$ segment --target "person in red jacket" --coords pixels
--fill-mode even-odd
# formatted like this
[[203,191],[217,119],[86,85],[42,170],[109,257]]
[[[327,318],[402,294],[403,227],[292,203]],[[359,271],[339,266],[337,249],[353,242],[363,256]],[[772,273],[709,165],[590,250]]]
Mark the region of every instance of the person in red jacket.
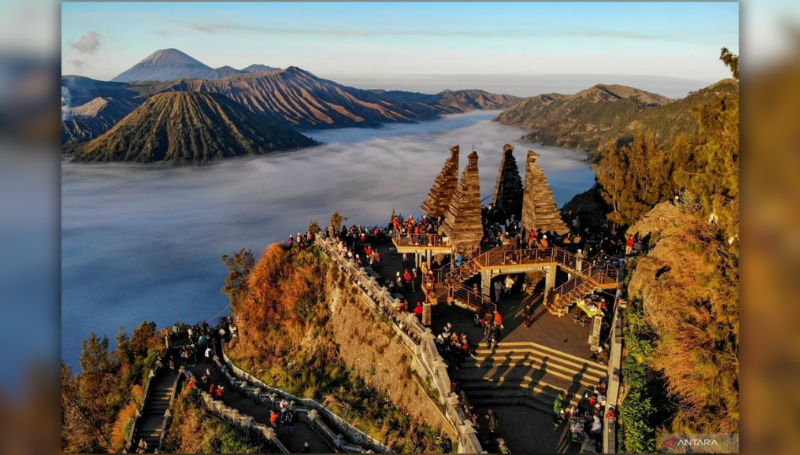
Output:
[[422,319],[423,309],[422,304],[419,302],[418,301],[414,310],[415,315],[421,320]]
[[500,312],[498,311],[496,311],[494,315],[494,323],[495,327],[499,328],[502,327],[502,316]]
[[633,235],[629,235],[626,242],[626,255],[630,255],[635,242],[635,239]]
[[416,292],[415,288],[415,284],[412,276],[408,269],[406,268],[402,278],[405,280],[406,285],[411,292]]
[[217,386],[216,391],[216,397],[219,401],[223,401],[223,397],[224,387],[220,386]]

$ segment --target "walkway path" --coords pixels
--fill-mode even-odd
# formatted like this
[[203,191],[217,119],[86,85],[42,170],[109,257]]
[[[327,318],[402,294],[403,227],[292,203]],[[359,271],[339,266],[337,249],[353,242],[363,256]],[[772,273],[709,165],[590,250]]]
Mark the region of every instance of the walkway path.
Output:
[[169,407],[171,397],[175,380],[178,376],[177,373],[170,373],[168,369],[157,373],[151,380],[148,391],[149,397],[142,410],[142,415],[138,426],[134,435],[132,451],[135,451],[138,444],[141,439],[145,440],[148,448],[147,452],[154,452],[159,444],[166,411]]
[[[223,404],[237,410],[242,414],[250,415],[259,423],[269,426],[270,414],[269,406],[258,403],[252,398],[247,396],[244,392],[235,389],[232,384],[228,383],[227,379],[219,370],[214,362],[208,363],[199,362],[196,366],[187,366],[187,369],[200,378],[208,368],[211,373],[211,383],[215,385],[221,384],[224,388]],[[294,426],[294,435],[289,435],[286,425],[280,425],[277,431],[278,438],[283,445],[293,453],[301,453],[305,442],[309,442],[312,453],[333,453],[333,448],[306,423],[298,419]]]

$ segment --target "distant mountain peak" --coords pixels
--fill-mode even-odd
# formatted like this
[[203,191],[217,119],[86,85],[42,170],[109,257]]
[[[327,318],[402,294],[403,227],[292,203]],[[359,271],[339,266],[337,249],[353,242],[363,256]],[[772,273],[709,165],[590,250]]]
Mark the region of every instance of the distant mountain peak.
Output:
[[252,65],[243,70],[239,70],[227,65],[215,69],[205,64],[177,49],[169,48],[157,50],[129,69],[111,80],[119,82],[146,81],[160,81],[186,79],[219,79],[238,74],[244,74],[257,73],[277,70],[265,65]]
[[249,73],[257,73],[280,70],[280,68],[271,67],[266,65],[260,64],[253,64],[241,70],[244,72]]

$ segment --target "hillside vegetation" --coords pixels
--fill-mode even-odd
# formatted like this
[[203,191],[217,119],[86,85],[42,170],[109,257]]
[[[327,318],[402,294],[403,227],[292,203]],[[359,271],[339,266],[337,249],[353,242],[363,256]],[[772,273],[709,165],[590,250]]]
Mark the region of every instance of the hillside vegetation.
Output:
[[149,371],[154,367],[159,354],[164,350],[163,336],[156,332],[156,324],[144,322],[134,330],[131,338],[122,328],[116,339],[117,346],[114,351],[110,351],[108,338],[100,338],[93,333],[89,339],[84,340],[80,360],[81,371],[76,375],[70,367],[61,362],[61,448],[63,452],[77,453],[98,452],[119,452],[123,449],[130,432],[137,408],[142,405],[145,382]]
[[341,289],[348,287],[343,276],[316,247],[304,249],[295,248],[289,249],[280,244],[273,244],[264,250],[257,261],[251,260],[249,250],[240,251],[234,258],[222,257],[231,274],[224,289],[231,299],[234,313],[238,318],[239,335],[229,346],[229,355],[237,365],[269,383],[297,395],[316,399],[325,404],[350,423],[398,452],[432,451],[440,452],[450,445],[440,445],[438,432],[398,408],[387,395],[366,384],[356,371],[347,366],[339,352],[340,346],[335,342],[331,311],[325,289],[326,276]]
[[[638,128],[633,140],[627,144],[611,138],[602,148],[602,158],[596,167],[599,191],[611,208],[608,219],[618,226],[631,226],[626,232],[639,235],[647,253],[629,263],[629,305],[625,312],[627,356],[622,366],[626,397],[621,406],[622,442],[625,450],[631,452],[653,452],[657,450],[657,436],[662,429],[673,433],[739,433],[739,107],[738,82],[724,82],[728,88],[704,93],[711,99],[691,109],[697,123],[697,133],[674,136],[666,143],[656,140],[653,131]],[[738,57],[723,49],[721,59],[738,75]]]
[[551,94],[539,95],[501,113],[495,120],[506,124],[523,127],[532,130],[525,138],[530,141],[551,145],[589,150],[596,157],[602,153],[601,149],[609,140],[630,141],[638,128],[642,128],[651,133],[656,141],[665,142],[679,134],[694,134],[698,132],[698,124],[692,112],[693,108],[709,102],[719,95],[738,93],[738,83],[731,79],[726,79],[679,100],[672,100],[664,96],[621,85],[598,85],[573,95]]

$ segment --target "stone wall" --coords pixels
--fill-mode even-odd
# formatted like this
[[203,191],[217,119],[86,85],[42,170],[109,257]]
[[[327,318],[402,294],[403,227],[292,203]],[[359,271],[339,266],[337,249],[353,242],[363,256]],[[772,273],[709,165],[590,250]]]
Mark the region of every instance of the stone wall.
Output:
[[[457,436],[454,441],[454,447],[461,453],[476,453],[483,452],[476,430],[457,405],[458,397],[451,391],[451,382],[445,365],[435,346],[434,336],[430,329],[423,326],[414,315],[409,313],[397,314],[393,311],[401,305],[399,300],[391,296],[388,290],[362,268],[358,267],[338,251],[329,240],[320,234],[315,241],[325,254],[332,259],[339,272],[344,274],[345,284],[356,287],[354,291],[360,296],[360,302],[374,311],[389,315],[392,321],[391,327],[402,342],[414,355],[413,367],[426,384],[430,384],[435,391],[435,398],[443,408],[446,418]],[[334,303],[332,306],[335,312],[339,307]]]
[[353,292],[347,284],[344,289],[333,282],[329,272],[326,293],[332,306],[331,320],[334,332],[334,338],[340,347],[340,355],[347,365],[352,368],[371,386],[387,394],[397,406],[435,428],[445,431],[451,439],[457,439],[457,434],[442,410],[439,402],[430,396],[438,393],[435,389],[424,384],[416,370],[414,350],[404,343],[392,327],[390,319],[365,301],[359,292]]

